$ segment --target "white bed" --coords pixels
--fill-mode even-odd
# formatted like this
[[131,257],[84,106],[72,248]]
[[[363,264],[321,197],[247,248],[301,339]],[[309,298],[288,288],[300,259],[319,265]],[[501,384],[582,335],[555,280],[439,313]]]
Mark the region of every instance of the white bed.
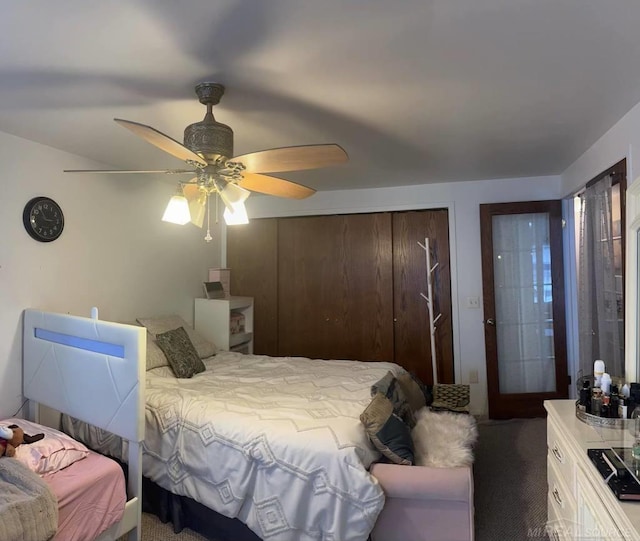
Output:
[[[389,371],[398,374],[404,370],[394,363],[313,360],[300,358],[278,358],[223,352],[204,360],[207,370],[189,379],[176,379],[168,365],[144,372],[144,362],[126,377],[141,383],[120,406],[113,407],[115,395],[122,399],[123,389],[124,364],[118,356],[92,353],[42,339],[43,331],[119,345],[127,341],[144,350],[146,329],[91,319],[29,311],[25,315],[25,396],[64,413],[64,431],[99,452],[128,463],[133,475],[129,480],[132,494],[140,494],[139,473],[174,495],[185,496],[226,517],[236,518],[259,538],[277,541],[366,541],[386,500],[379,483],[367,470],[381,455],[370,442],[359,417],[371,400],[371,387]],[[61,378],[56,369],[63,359],[72,374]],[[38,361],[46,357],[55,361],[49,365]],[[51,388],[64,390],[50,397]],[[145,424],[147,437],[141,443]],[[90,356],[98,362],[85,362]]]
[[[312,360],[301,358],[277,358],[220,351],[216,356],[205,360],[206,371],[187,379],[176,379],[168,366],[147,371],[146,406],[146,437],[143,447],[143,474],[171,493],[189,497],[228,517],[237,517],[262,539],[278,541],[344,540],[365,541],[384,505],[384,494],[376,479],[366,470],[380,456],[368,440],[359,417],[371,400],[371,386],[389,371],[403,370],[393,363]],[[109,438],[81,423],[72,423],[64,429],[99,450],[120,458],[122,447],[117,438]]]
[[127,533],[129,541],[140,540],[142,472],[141,474],[142,448],[145,427],[144,415],[146,331],[139,327],[99,321],[95,309],[92,319],[27,309],[24,313],[23,326],[23,395],[30,400],[30,419],[35,422],[50,424],[40,417],[40,405],[68,415],[115,434],[127,442],[128,450],[125,460],[128,464],[127,497],[123,518],[98,537],[100,541],[115,539]]

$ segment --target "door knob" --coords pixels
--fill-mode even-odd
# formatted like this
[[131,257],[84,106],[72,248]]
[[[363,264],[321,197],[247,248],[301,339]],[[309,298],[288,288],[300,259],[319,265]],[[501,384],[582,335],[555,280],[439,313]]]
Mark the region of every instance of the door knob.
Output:
[[491,326],[495,326],[495,319],[493,318],[488,318],[485,322],[486,324]]

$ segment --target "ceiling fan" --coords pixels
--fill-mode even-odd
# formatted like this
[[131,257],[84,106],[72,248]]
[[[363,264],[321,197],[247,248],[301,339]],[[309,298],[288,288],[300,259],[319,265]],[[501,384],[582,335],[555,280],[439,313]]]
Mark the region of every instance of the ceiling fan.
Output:
[[[199,100],[208,109],[203,120],[189,125],[184,131],[184,145],[150,126],[127,120],[113,119],[119,124],[158,148],[186,162],[190,169],[144,170],[68,170],[64,172],[85,173],[116,173],[195,174],[193,178],[179,185],[180,193],[173,197],[171,201],[183,208],[180,218],[172,219],[165,213],[164,219],[178,223],[192,222],[202,228],[211,194],[218,194],[226,207],[225,216],[227,223],[247,222],[244,202],[252,191],[259,192],[280,197],[299,199],[311,196],[316,190],[266,173],[272,173],[319,168],[339,164],[348,161],[347,153],[337,144],[320,144],[275,148],[237,156],[233,156],[233,132],[230,127],[215,120],[212,110],[219,102],[225,90],[223,84],[204,82],[194,87]],[[209,231],[205,240],[211,240]]]

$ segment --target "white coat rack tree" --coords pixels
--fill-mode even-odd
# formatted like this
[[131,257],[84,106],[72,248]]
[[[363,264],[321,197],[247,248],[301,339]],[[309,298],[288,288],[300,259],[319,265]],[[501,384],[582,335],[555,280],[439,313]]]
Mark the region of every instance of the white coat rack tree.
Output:
[[431,352],[431,358],[433,377],[433,384],[439,383],[438,382],[436,351],[435,339],[436,325],[442,314],[434,314],[435,309],[433,293],[433,276],[434,272],[438,266],[438,262],[435,262],[432,266],[431,259],[430,239],[425,237],[424,244],[418,241],[418,245],[425,251],[426,267],[426,279],[427,291],[426,295],[421,292],[420,296],[426,300],[428,309]]

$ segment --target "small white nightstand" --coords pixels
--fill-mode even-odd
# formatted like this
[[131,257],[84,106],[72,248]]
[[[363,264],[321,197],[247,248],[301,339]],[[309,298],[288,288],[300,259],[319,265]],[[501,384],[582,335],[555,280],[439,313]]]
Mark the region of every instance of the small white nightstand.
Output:
[[[253,353],[253,297],[246,297],[233,296],[223,299],[195,299],[194,328],[206,338],[214,343],[219,350],[232,351],[238,351],[244,353]],[[232,314],[241,314],[245,329],[232,328]]]

